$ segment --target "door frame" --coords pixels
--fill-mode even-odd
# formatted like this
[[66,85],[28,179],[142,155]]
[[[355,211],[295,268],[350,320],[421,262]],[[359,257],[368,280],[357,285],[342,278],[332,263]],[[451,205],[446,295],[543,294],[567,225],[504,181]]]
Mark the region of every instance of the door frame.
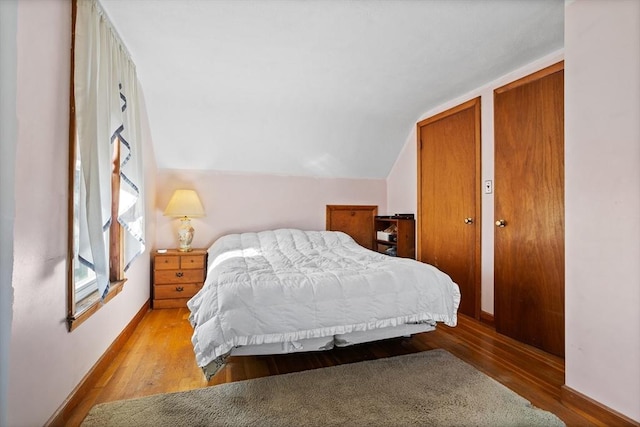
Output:
[[479,96],[453,107],[435,115],[419,121],[416,125],[416,133],[417,141],[416,145],[417,159],[417,193],[416,250],[417,260],[422,260],[422,247],[421,243],[422,235],[421,213],[422,207],[422,156],[420,155],[422,142],[421,133],[421,128],[427,125],[435,122],[468,109],[473,109],[476,118],[475,123],[474,137],[475,147],[475,196],[476,200],[475,207],[474,218],[476,218],[475,237],[474,260],[476,267],[474,271],[474,278],[475,300],[474,304],[475,310],[475,318],[480,321],[481,313],[481,256],[482,204],[481,165],[481,97]]
[[495,99],[495,95],[505,92],[518,87],[535,81],[562,70],[564,70],[564,59],[558,62],[531,73],[521,78],[520,78],[494,89],[493,93]]

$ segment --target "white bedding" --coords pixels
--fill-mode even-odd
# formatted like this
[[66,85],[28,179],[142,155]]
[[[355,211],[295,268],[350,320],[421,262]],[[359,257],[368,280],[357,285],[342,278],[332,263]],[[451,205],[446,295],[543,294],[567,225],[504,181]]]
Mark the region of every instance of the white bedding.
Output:
[[218,240],[208,249],[208,271],[204,287],[187,303],[191,313],[190,320],[194,328],[192,340],[198,365],[202,367],[224,360],[234,347],[275,343],[294,343],[306,339],[327,337],[415,323],[443,322],[454,327],[457,321],[456,313],[460,300],[459,288],[448,276],[434,267],[414,260],[390,257],[361,247],[349,236],[340,232],[281,229],[272,231],[226,235]]
[[408,324],[359,332],[354,332],[326,337],[312,338],[297,341],[256,345],[239,346],[232,349],[230,356],[257,355],[264,355],[285,354],[297,352],[322,351],[329,350],[335,347],[345,347],[368,342],[400,337],[408,337],[418,333],[427,332],[435,330],[435,322],[428,323]]

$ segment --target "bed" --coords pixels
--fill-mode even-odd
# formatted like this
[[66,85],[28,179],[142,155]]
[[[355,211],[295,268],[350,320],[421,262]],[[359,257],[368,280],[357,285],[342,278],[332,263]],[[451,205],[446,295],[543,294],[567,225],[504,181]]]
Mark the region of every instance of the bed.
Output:
[[232,234],[219,238],[208,250],[207,276],[202,289],[187,303],[191,313],[189,319],[194,329],[192,341],[197,362],[209,380],[222,366],[230,355],[255,355],[328,350],[334,347],[409,335],[434,330],[438,321],[452,327],[456,325],[460,293],[458,286],[444,273],[433,266],[409,259],[391,257],[361,247],[345,233],[332,231],[306,231],[294,229],[280,229],[253,233]]

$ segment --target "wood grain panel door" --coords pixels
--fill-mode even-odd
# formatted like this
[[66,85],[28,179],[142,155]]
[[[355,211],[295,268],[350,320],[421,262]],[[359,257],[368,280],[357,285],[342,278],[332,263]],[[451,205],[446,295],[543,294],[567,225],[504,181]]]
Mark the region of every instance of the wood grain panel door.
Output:
[[494,95],[495,121],[495,316],[496,331],[559,356],[564,356],[564,97],[563,62],[496,90]]
[[418,144],[418,260],[434,265],[449,275],[460,288],[462,296],[459,312],[475,318],[480,317],[480,175],[480,98],[476,98],[435,116],[419,122],[417,126]]
[[360,245],[368,249],[374,249],[374,219],[377,214],[378,207],[374,205],[326,205],[326,230],[337,231],[341,231],[351,236]]

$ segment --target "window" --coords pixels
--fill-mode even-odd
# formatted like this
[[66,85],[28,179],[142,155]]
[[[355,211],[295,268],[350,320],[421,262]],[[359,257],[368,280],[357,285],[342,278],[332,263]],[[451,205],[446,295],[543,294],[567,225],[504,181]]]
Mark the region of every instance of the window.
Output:
[[[97,285],[96,274],[90,267],[83,263],[76,250],[72,258],[73,274],[73,287],[76,304],[81,305],[84,300],[94,293],[97,293]],[[80,226],[78,222],[78,208],[80,197],[80,192],[81,165],[80,160],[75,154],[78,148],[73,154],[75,158],[73,162],[74,166],[72,179],[73,191],[73,205],[70,209],[72,213],[72,227],[73,233],[71,237],[73,248],[78,248],[79,240]]]
[[[74,250],[72,259],[73,275],[70,284],[69,294],[73,296],[73,300],[68,302],[70,308],[68,317],[69,331],[79,325],[84,319],[89,317],[97,308],[101,301],[98,289],[97,276],[90,263],[80,255],[78,249],[80,245],[80,233],[87,234],[87,223],[80,225],[79,205],[85,198],[81,192],[82,186],[82,165],[76,141],[74,139],[72,155],[75,160],[71,184],[73,188],[73,205],[70,211],[72,215],[72,242]],[[121,257],[121,227],[117,219],[117,208],[118,192],[120,187],[119,164],[120,160],[118,147],[120,142],[118,138],[114,143],[112,170],[111,192],[112,208],[109,230],[109,270],[110,292],[105,297],[103,302],[113,297],[121,290],[125,280],[123,267],[119,261]]]
[[126,49],[113,29],[106,15],[96,0],[73,0],[72,5],[72,51],[71,68],[69,170],[69,212],[68,325],[70,332],[109,300],[119,293],[125,282],[125,273],[135,258],[144,251],[144,210],[142,160],[139,147],[140,133],[138,116],[137,83],[135,68]]

